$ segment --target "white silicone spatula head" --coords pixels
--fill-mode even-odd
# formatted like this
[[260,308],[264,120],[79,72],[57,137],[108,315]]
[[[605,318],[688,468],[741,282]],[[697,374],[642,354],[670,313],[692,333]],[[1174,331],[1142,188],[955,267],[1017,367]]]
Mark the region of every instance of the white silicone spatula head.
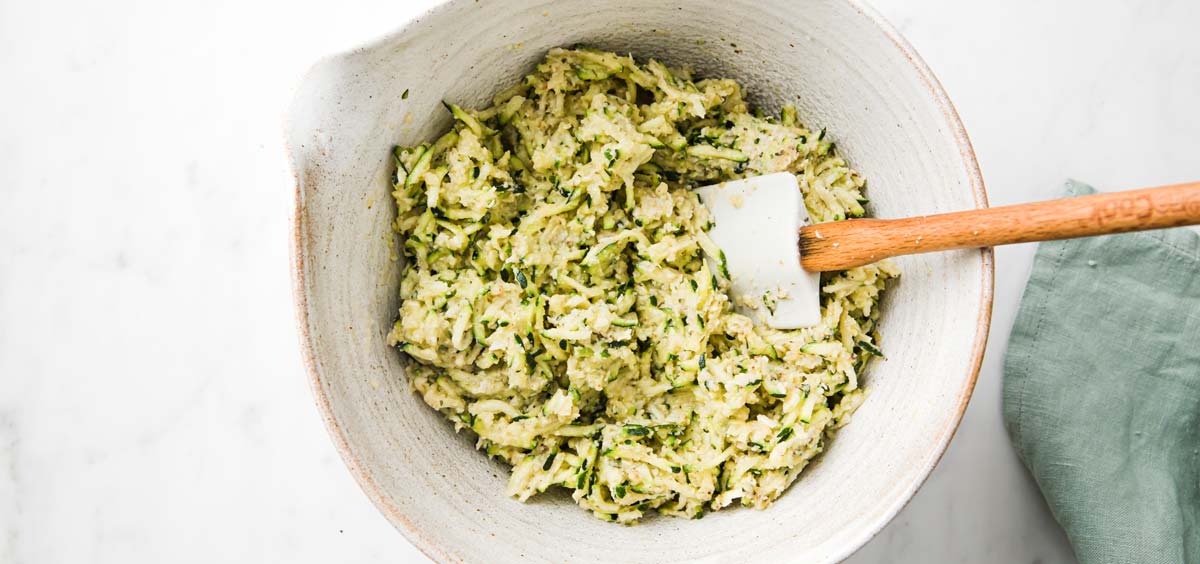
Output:
[[749,309],[746,304],[755,304],[758,311],[746,311],[752,319],[762,318],[768,326],[779,329],[792,329],[816,325],[820,320],[819,289],[820,273],[805,271],[801,266],[797,237],[800,228],[808,224],[808,214],[795,176],[789,173],[778,173],[697,188],[700,198],[710,211],[715,224],[708,234],[724,252],[731,281],[731,296],[736,306],[743,310]]

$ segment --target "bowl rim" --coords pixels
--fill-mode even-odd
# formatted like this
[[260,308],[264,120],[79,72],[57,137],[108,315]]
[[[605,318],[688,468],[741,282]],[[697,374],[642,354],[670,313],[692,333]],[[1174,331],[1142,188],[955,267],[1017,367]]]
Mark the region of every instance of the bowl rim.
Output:
[[[324,390],[324,378],[317,366],[310,326],[306,278],[307,222],[297,151],[287,140],[291,115],[284,118],[284,143],[294,182],[294,200],[290,223],[289,251],[294,313],[303,363],[315,404],[338,453],[359,486],[375,506],[408,541],[434,562],[443,563],[461,561],[431,539],[407,516],[389,502],[378,485],[351,449],[347,437],[337,422],[328,396]],[[943,432],[936,444],[937,454],[919,472],[919,476],[895,503],[843,549],[833,555],[835,563],[846,559],[863,547],[907,506],[941,460],[961,423],[977,382],[989,335],[994,296],[994,251],[990,246],[979,250],[982,269],[980,307],[970,359],[967,364],[967,379],[958,394],[956,412],[947,432]],[[987,193],[974,149],[959,115],[940,82],[909,42],[878,12],[863,0],[841,0],[880,29],[901,53],[917,73],[950,126],[969,179],[976,210],[989,207]],[[409,31],[422,20],[446,10],[455,0],[441,0],[413,17],[398,28],[354,48],[326,56],[315,62],[296,84],[302,84],[322,63],[371,48]]]

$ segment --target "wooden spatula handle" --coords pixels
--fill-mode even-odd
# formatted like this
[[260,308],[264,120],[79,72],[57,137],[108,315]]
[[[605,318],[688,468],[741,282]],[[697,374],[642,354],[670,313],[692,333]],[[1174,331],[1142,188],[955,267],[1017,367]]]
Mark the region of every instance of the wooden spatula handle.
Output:
[[928,252],[1080,237],[1200,224],[1200,182],[1139,190],[1084,196],[1051,201],[892,220],[860,219],[806,226],[800,230],[799,241],[802,265],[808,271],[835,271],[868,264],[888,257]]

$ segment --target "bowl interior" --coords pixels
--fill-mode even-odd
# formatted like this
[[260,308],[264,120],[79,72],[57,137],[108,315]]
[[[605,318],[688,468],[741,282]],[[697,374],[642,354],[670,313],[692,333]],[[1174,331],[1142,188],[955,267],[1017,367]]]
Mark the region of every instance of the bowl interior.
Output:
[[748,88],[753,102],[772,112],[791,101],[810,128],[826,127],[849,162],[867,177],[871,212],[878,217],[904,217],[985,206],[977,168],[959,123],[930,74],[870,11],[844,0],[707,2],[612,0],[481,2],[452,0],[382,41],[319,63],[301,85],[291,111],[288,134],[297,177],[296,276],[300,322],[318,403],[351,470],[378,506],[416,545],[439,561],[623,562],[724,561],[734,558],[813,562],[837,561],[859,547],[904,505],[940,457],[969,398],[986,334],[991,290],[990,253],[974,251],[901,258],[902,277],[886,297],[880,331],[888,360],[874,363],[864,380],[871,394],[852,421],[770,510],[731,509],[713,513],[698,521],[653,517],[632,528],[602,522],[577,508],[564,493],[548,493],[524,505],[503,495],[508,468],[490,461],[409,389],[396,352],[383,339],[396,315],[399,267],[390,230],[390,146],[431,140],[451,124],[441,100],[482,108],[494,92],[517,81],[551,47],[581,43],[694,68],[699,76],[736,78]]

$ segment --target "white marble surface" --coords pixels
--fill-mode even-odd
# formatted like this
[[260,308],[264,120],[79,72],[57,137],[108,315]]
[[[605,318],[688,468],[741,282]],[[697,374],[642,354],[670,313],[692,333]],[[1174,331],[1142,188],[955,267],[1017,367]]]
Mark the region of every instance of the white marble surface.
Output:
[[[0,316],[0,563],[155,562],[425,562],[376,512],[343,469],[313,409],[296,348],[287,275],[287,229],[291,184],[281,146],[280,118],[295,80],[315,57],[385,32],[430,2],[361,0],[334,3],[117,1],[99,2],[0,2]],[[1195,0],[966,3],[947,0],[875,0],[879,9],[907,35],[942,80],[972,135],[994,205],[1053,197],[1068,175],[1110,190],[1200,179],[1200,52],[1194,41],[1200,6]],[[851,562],[923,562],[1053,563],[1073,560],[1068,545],[1008,444],[1000,419],[1000,360],[1034,248],[1023,246],[999,250],[994,328],[977,391],[957,437],[932,477],[903,513]]]

